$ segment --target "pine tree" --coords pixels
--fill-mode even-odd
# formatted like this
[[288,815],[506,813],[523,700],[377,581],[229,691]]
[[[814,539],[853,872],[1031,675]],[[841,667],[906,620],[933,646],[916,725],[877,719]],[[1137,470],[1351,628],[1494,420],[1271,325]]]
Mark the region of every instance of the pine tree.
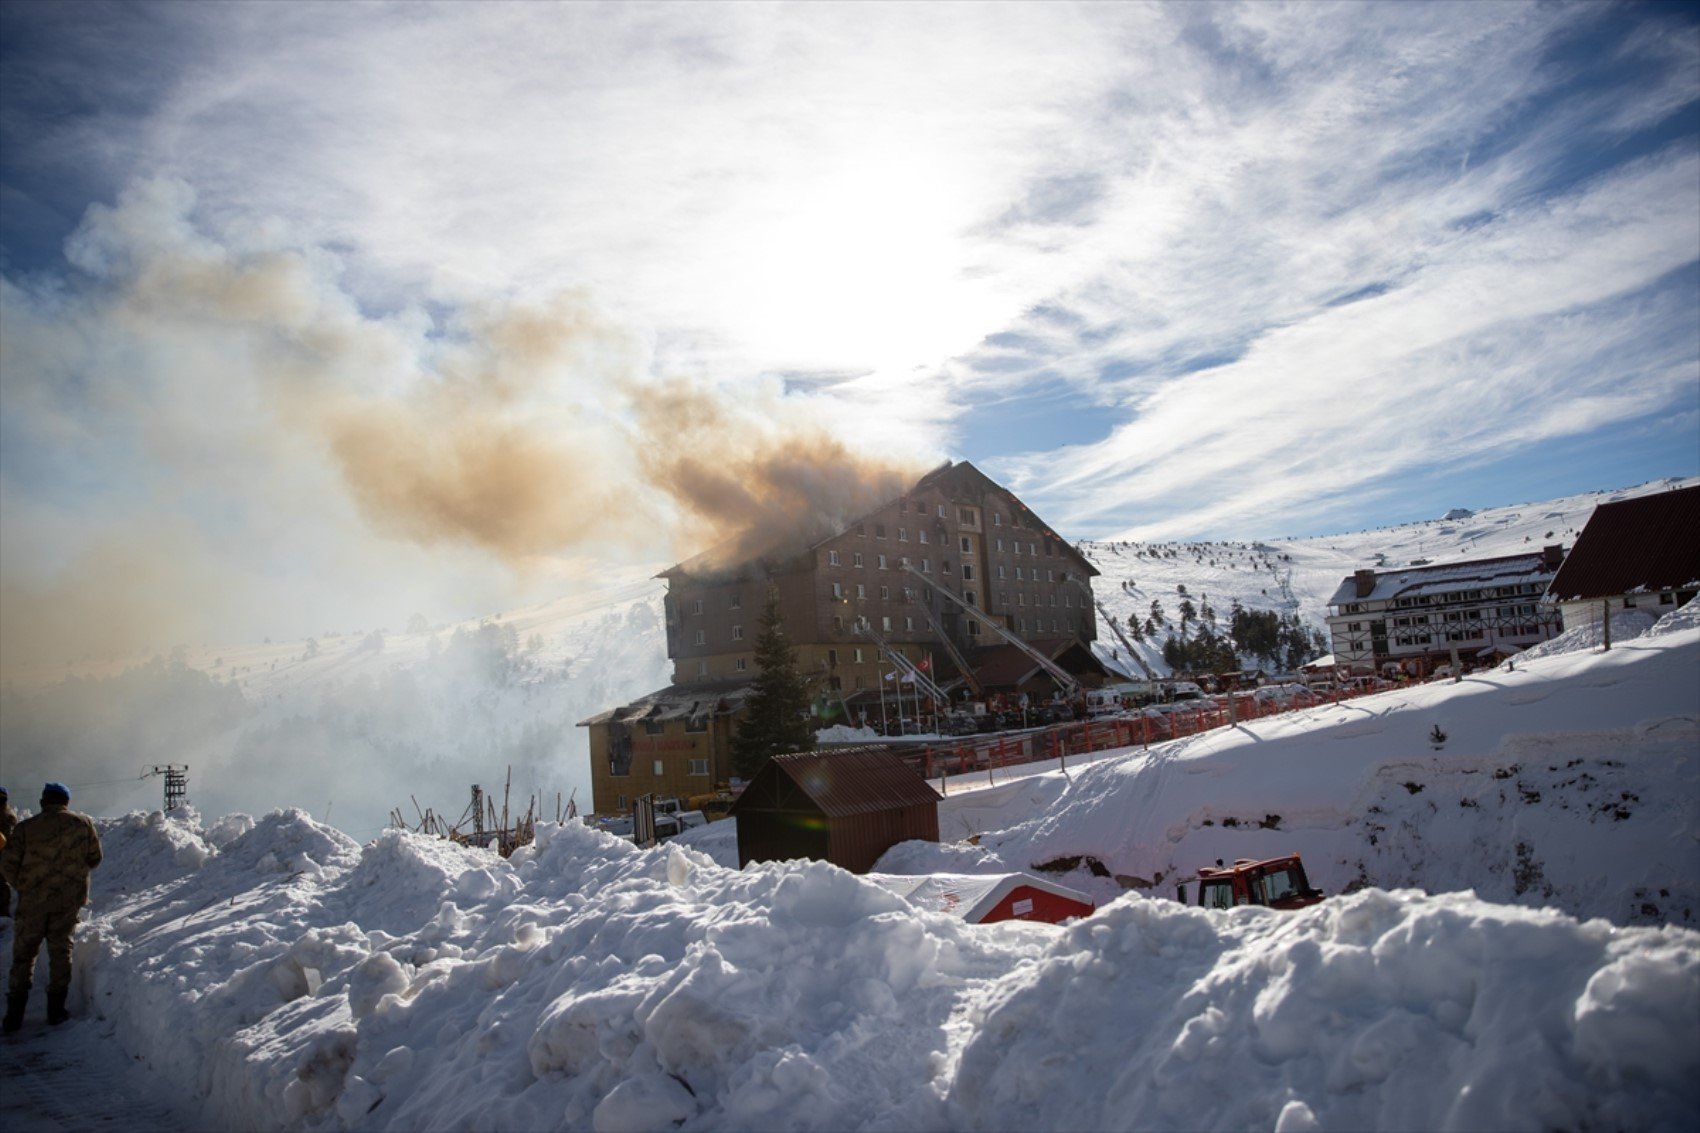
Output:
[[749,781],[773,755],[814,750],[815,742],[808,691],[783,630],[777,588],[770,588],[761,618],[754,654],[758,671],[744,715],[730,743],[734,773]]

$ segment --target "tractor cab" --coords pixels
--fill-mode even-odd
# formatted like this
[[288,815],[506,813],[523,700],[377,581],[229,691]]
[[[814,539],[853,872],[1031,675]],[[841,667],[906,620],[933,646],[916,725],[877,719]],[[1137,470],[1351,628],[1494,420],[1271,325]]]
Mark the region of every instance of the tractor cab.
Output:
[[1176,888],[1177,899],[1184,904],[1189,903],[1188,886],[1196,883],[1198,890],[1197,905],[1209,908],[1230,908],[1242,905],[1259,905],[1283,910],[1300,908],[1319,903],[1324,895],[1310,885],[1299,855],[1293,854],[1265,860],[1239,859],[1229,867],[1219,858],[1215,867],[1200,867],[1196,881],[1183,881]]

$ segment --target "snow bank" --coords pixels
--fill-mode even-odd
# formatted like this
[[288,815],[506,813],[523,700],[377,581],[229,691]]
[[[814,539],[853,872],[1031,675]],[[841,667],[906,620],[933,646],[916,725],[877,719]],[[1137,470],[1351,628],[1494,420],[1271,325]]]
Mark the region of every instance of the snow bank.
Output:
[[[1124,899],[1071,929],[1034,962],[978,999],[968,1018],[972,1030],[950,1096],[962,1128],[1423,1129],[1684,1128],[1700,1111],[1700,961],[1694,933],[1674,929],[1621,932],[1599,921],[1580,923],[1553,912],[1510,909],[1463,896],[1370,890],[1292,916],[1247,907],[1222,915],[1162,902]],[[1064,1050],[1073,1063],[1061,1081],[1055,1062]]]
[[[974,842],[894,847],[881,871],[993,873],[1050,863],[1104,906],[1067,929],[1019,922],[966,926],[821,862],[770,863],[741,872],[716,863],[736,848],[729,821],[650,851],[583,825],[547,826],[510,859],[395,830],[362,846],[295,809],[201,825],[191,810],[110,821],[94,916],[79,938],[74,1008],[106,1015],[120,1048],[199,1102],[201,1125],[245,1129],[1008,1129],[1692,1128],[1700,1118],[1700,934],[1678,925],[1697,903],[1700,626],[1664,624],[1619,648],[1554,654],[1499,671],[1296,713],[948,797],[944,819],[972,827]],[[1206,911],[1121,890],[1139,881],[1168,883],[1203,860],[1298,850],[1327,890],[1362,888],[1302,912]]]
[[[915,907],[875,884],[819,862],[776,863],[737,873],[681,845],[646,851],[584,826],[547,827],[510,861],[397,830],[359,849],[296,811],[270,815],[195,871],[111,900],[82,945],[86,992],[129,1049],[202,1103],[207,1124],[237,1128],[734,1129],[1281,1128],[1688,1128],[1700,1111],[1700,934],[1680,929],[1626,929],[1454,895],[1366,891],[1294,915],[1247,908],[1219,914],[1128,894],[1068,930],[1019,922],[974,927]],[[151,828],[195,835],[185,815],[172,815]]]

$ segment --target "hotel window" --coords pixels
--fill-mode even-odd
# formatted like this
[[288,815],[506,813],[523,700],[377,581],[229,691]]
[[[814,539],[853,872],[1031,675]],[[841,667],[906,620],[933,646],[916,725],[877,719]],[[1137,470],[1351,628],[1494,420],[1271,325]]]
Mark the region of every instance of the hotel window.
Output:
[[975,591],[971,590],[967,590],[964,594],[965,601],[970,605],[977,605],[977,599]]
[[705,777],[709,775],[709,760],[705,758],[700,759],[688,759],[688,776]]
[[664,762],[658,759],[653,761],[653,774],[658,777],[664,775]]
[[866,589],[865,584],[858,583],[856,586],[856,596],[859,601],[866,598]]
[[966,581],[972,580],[974,576],[972,564],[964,563],[962,567],[962,578]]
[[855,567],[861,567],[864,565],[862,553],[858,552],[853,553],[852,564]]
[[1018,632],[1023,634],[1027,632],[1027,626],[1025,618],[1018,618]]
[[844,627],[843,618],[835,614],[832,619],[832,626],[835,631],[842,632]]
[[877,557],[877,567],[882,570],[887,569],[888,565],[886,556],[882,554]]
[[918,529],[917,534],[919,543],[924,544],[928,544],[929,540],[927,531],[924,529]]
[[855,647],[853,651],[853,656],[854,662],[859,664],[864,662],[863,649],[860,647]]
[[698,598],[693,601],[692,613],[695,615],[701,615],[703,612],[703,600]]
[[972,509],[964,508],[958,508],[958,514],[959,522],[969,525],[974,525],[978,522],[976,514]]
[[841,565],[839,554],[835,549],[828,551],[828,559],[829,565],[837,566]]
[[827,652],[827,660],[829,666],[836,666],[838,662],[838,657],[836,649],[829,648]]
[[736,593],[729,595],[728,605],[729,609],[737,610],[741,608],[741,594]]
[[993,525],[996,526],[1001,527],[1002,523],[1001,513],[993,512]]
[[702,659],[698,664],[698,669],[697,673],[698,677],[707,677],[709,673],[708,661]]
[[731,631],[731,636],[732,640],[743,640],[743,630],[741,625],[733,625]]
[[1036,544],[1032,542],[1028,542],[1029,555],[1037,556]]
[[885,524],[875,524],[875,537],[884,539],[886,537]]
[[1024,580],[1023,568],[1018,565],[1015,569],[1015,578],[1018,580]]
[[904,619],[904,629],[907,631],[913,631],[915,628],[913,617],[906,616]]
[[889,633],[892,627],[890,616],[883,616],[881,620],[882,624],[882,631]]
[[941,569],[942,573],[947,574],[953,573],[953,568],[951,560],[941,560]]
[[831,585],[832,598],[837,599],[843,599],[843,592],[842,585],[834,581]]
[[980,636],[980,623],[976,620],[970,620],[967,624],[967,629],[969,637],[976,637]]
[[962,553],[967,554],[972,553],[972,543],[969,537],[964,536],[960,538],[960,549]]
[[995,542],[996,549],[999,553],[1004,551],[1004,541],[999,537]]
[[890,596],[890,590],[889,586],[881,586],[879,589],[879,598],[882,600],[889,600]]
[[908,535],[906,527],[898,527],[897,541],[904,542],[908,541]]
[[924,558],[921,561],[921,573],[926,574],[931,573],[930,563],[930,559]]
[[735,671],[742,672],[746,671],[747,668],[746,659],[742,658],[736,658],[734,664]]
[[701,630],[697,630],[694,634],[694,644],[699,646],[705,644],[705,631]]
[[1002,565],[997,565],[997,579],[1002,580],[1006,578],[1006,568]]

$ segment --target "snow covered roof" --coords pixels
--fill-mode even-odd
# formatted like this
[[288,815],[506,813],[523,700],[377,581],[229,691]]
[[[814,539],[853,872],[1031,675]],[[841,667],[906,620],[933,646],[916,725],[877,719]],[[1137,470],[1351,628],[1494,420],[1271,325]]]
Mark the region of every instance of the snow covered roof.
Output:
[[1574,548],[1548,589],[1549,600],[1565,601],[1700,587],[1700,485],[1600,504],[1586,523]]
[[934,873],[918,875],[866,874],[866,878],[918,906],[930,911],[948,914],[970,923],[978,923],[1013,891],[1025,886],[1089,906],[1096,904],[1089,895],[1029,874],[1019,873],[976,875]]
[[1398,599],[1455,592],[1462,589],[1475,589],[1547,582],[1553,575],[1544,550],[1528,554],[1375,572],[1373,588],[1366,594],[1360,594],[1356,575],[1344,578],[1327,604],[1337,607],[1350,603],[1386,602]]

